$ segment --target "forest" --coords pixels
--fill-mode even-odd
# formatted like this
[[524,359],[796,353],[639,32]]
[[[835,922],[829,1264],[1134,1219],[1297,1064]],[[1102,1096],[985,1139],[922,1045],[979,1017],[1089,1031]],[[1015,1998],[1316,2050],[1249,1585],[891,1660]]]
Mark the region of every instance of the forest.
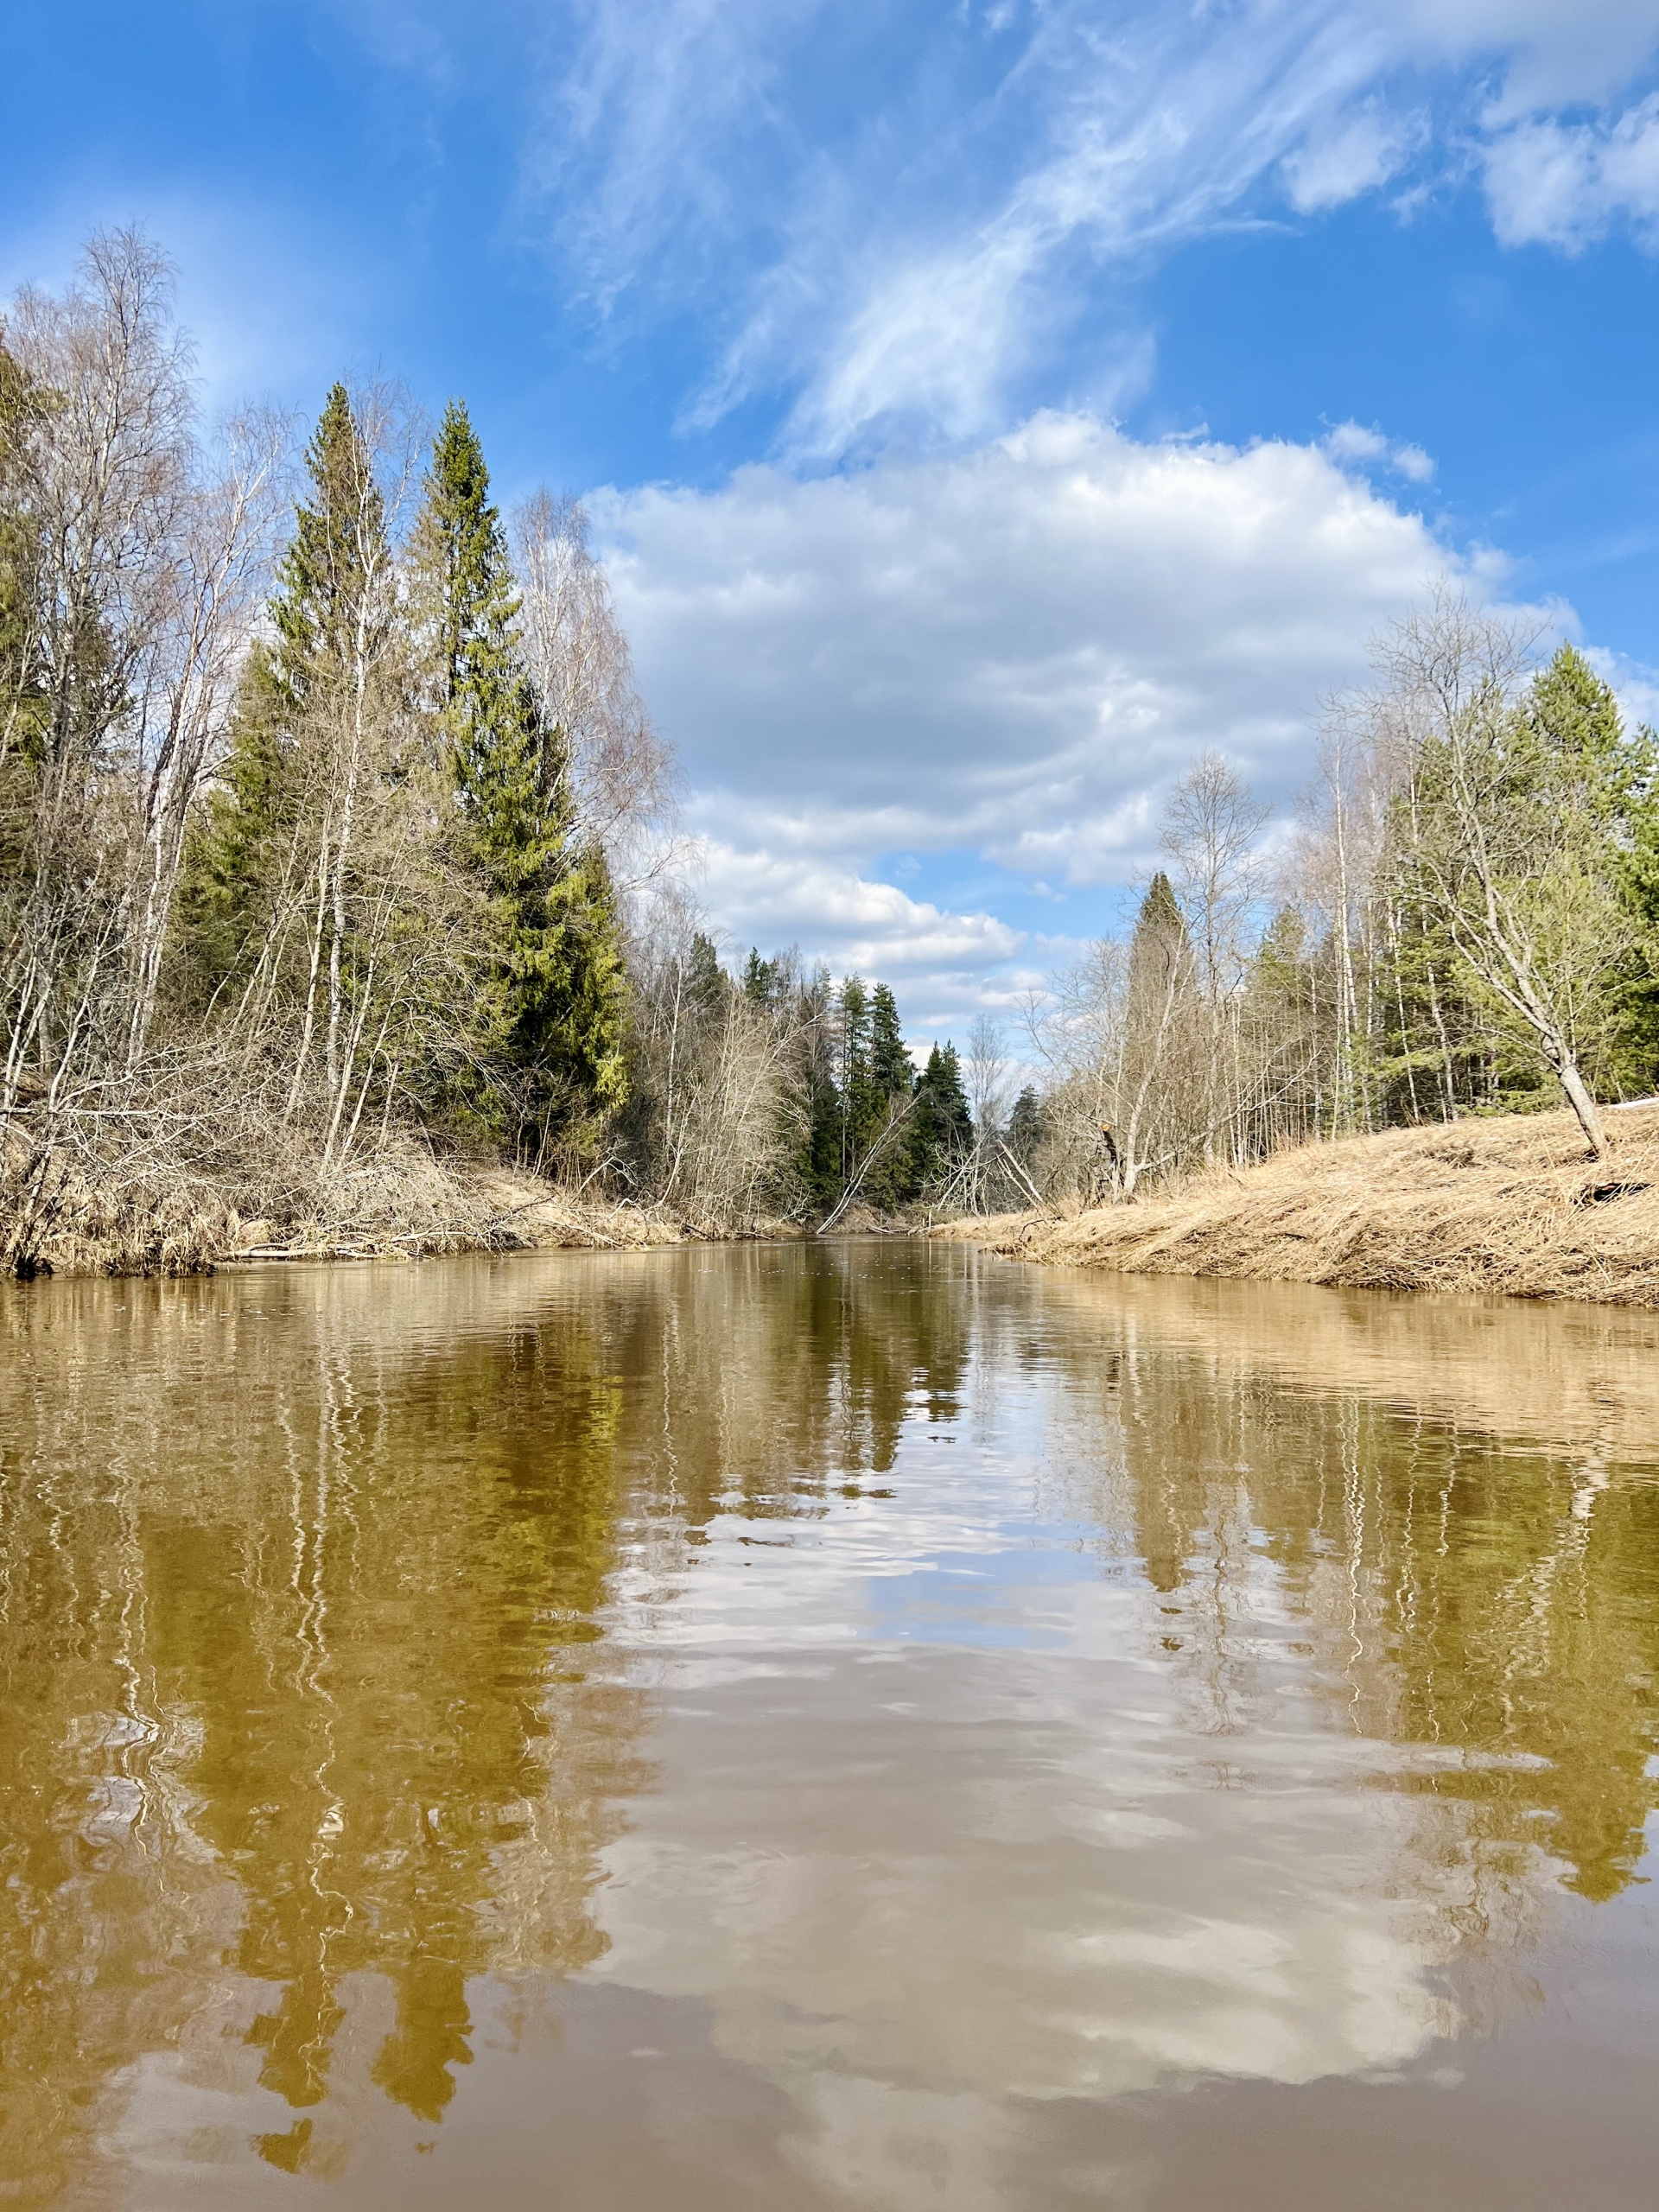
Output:
[[714,1234],[1122,1199],[1201,1166],[1245,1165],[1295,1143],[1408,1124],[1569,1103],[1592,1154],[1605,1150],[1602,1106],[1659,1083],[1659,784],[1652,734],[1625,727],[1611,687],[1571,645],[1541,663],[1533,636],[1445,591],[1379,642],[1374,689],[1329,705],[1308,796],[1294,823],[1275,823],[1220,753],[1205,753],[1173,787],[1134,928],[1094,944],[1051,986],[915,1065],[891,988],[779,952],[721,952],[696,912],[675,831],[675,764],[651,721],[580,503],[541,491],[503,518],[464,403],[431,425],[391,383],[336,384],[309,427],[259,410],[205,424],[165,257],[140,232],[95,236],[70,287],[16,295],[0,331],[0,1268],[41,1272],[72,1225],[96,1264],[153,1270],[205,1264],[255,1223],[278,1245],[303,1224],[346,1249],[416,1249],[493,1238],[499,1223],[464,1200],[467,1175],[489,1162]]

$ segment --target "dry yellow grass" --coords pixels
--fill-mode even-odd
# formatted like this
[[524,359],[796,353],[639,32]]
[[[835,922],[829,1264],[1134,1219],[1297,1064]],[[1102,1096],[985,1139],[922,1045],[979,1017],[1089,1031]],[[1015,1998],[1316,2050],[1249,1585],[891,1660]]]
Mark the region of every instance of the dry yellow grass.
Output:
[[678,1242],[688,1230],[664,1212],[572,1190],[526,1173],[458,1160],[441,1161],[413,1140],[397,1139],[359,1163],[325,1177],[309,1160],[263,1164],[261,1171],[183,1172],[174,1160],[101,1163],[72,1154],[46,1162],[35,1173],[26,1146],[0,1138],[0,1274],[177,1275],[207,1271],[236,1259],[416,1258],[443,1252],[558,1247],[624,1249]]
[[1212,1173],[1134,1202],[1060,1218],[1033,1213],[954,1224],[938,1232],[1027,1259],[1122,1271],[1436,1292],[1482,1292],[1659,1307],[1659,1105],[1610,1112],[1611,1158],[1592,1163],[1570,1114],[1482,1119],[1298,1147],[1248,1171]]

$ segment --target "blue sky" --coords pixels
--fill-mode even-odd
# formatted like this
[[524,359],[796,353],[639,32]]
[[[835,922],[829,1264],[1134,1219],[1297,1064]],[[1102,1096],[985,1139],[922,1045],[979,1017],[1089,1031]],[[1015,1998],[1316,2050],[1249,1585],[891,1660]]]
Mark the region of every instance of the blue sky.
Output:
[[682,753],[708,910],[733,941],[789,942],[891,976],[918,1034],[1010,1003],[1077,938],[1110,923],[1149,856],[1160,789],[1205,743],[1226,747],[1283,809],[1302,779],[1319,694],[1363,672],[1366,637],[1442,568],[1576,634],[1643,705],[1658,655],[1659,0],[646,0],[452,7],[368,0],[57,9],[13,1],[7,48],[19,85],[0,156],[0,279],[60,281],[92,225],[140,219],[172,251],[211,402],[269,396],[309,413],[340,370],[395,371],[429,407],[467,396],[505,499],[545,481],[590,493],[654,712]]

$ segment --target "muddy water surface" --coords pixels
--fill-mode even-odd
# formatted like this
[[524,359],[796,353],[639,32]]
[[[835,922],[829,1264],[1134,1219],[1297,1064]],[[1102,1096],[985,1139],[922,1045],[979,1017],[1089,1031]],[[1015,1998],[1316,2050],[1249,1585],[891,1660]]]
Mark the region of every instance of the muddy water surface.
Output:
[[1653,2212],[1659,2171],[1659,1320],[1609,1313],[1031,1271],[955,1248],[878,1243],[482,1259],[151,1284],[40,1285],[0,1297],[0,2205],[576,2212],[1028,2212],[1100,2205],[1138,2212]]

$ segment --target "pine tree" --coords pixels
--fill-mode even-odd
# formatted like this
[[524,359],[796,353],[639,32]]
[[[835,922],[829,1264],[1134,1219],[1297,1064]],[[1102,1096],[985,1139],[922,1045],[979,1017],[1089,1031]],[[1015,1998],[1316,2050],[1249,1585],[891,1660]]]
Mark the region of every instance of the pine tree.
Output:
[[1627,743],[1614,691],[1573,648],[1565,643],[1530,684],[1523,711],[1534,734],[1549,753],[1577,762],[1582,770],[1590,805],[1597,816],[1612,825],[1626,821],[1650,780],[1653,765],[1641,744]]

